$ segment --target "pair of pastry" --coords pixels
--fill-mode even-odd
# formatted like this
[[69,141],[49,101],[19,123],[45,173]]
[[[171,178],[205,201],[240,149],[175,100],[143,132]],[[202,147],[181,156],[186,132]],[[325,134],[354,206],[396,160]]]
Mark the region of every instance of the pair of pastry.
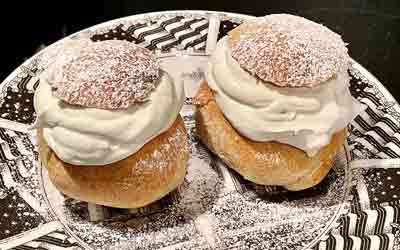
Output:
[[[211,58],[206,79],[202,84],[196,97],[196,123],[198,135],[205,145],[231,167],[249,180],[259,184],[283,186],[290,190],[302,190],[318,184],[330,170],[335,155],[345,140],[345,128],[354,115],[353,101],[347,88],[348,82],[347,70],[349,59],[345,45],[339,36],[323,26],[299,17],[288,15],[271,15],[259,19],[255,22],[244,23],[220,40]],[[188,157],[186,129],[179,114],[184,98],[182,83],[174,80],[167,72],[162,69],[150,51],[125,41],[115,41],[94,42],[79,40],[67,44],[63,52],[41,77],[41,82],[35,93],[34,103],[40,127],[38,131],[41,158],[54,185],[63,193],[75,199],[114,207],[131,208],[144,206],[161,198],[181,184],[185,176]]]

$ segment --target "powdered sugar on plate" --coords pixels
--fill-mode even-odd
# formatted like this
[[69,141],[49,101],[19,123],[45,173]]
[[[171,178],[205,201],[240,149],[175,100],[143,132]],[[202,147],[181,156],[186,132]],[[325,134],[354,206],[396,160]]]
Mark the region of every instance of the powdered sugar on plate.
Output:
[[[249,183],[233,172],[224,168],[213,155],[196,140],[193,116],[186,116],[185,120],[189,134],[189,145],[191,156],[185,181],[178,189],[161,200],[146,207],[132,210],[107,208],[99,206],[103,218],[98,222],[91,222],[87,204],[63,196],[53,186],[44,174],[44,184],[49,201],[54,212],[73,234],[84,243],[96,249],[159,249],[169,247],[175,249],[292,249],[306,246],[332,224],[339,213],[345,200],[346,188],[344,184],[345,177],[343,171],[336,172],[332,171],[322,184],[311,190],[299,193],[282,192],[269,196],[259,191],[265,187]],[[228,171],[231,179],[237,186],[236,190],[226,191],[225,185],[227,180],[222,177],[221,171]],[[337,170],[345,166],[336,166]]]

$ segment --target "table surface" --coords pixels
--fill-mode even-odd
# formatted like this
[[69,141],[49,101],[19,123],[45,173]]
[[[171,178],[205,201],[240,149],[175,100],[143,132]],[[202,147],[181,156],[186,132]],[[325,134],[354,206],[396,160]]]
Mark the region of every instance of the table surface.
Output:
[[78,5],[75,1],[69,1],[62,4],[57,0],[47,4],[40,1],[30,1],[31,3],[23,3],[23,7],[18,1],[6,5],[13,15],[13,19],[6,15],[1,16],[2,26],[2,33],[7,35],[2,40],[5,49],[2,54],[0,68],[0,80],[2,80],[23,61],[33,55],[38,46],[50,44],[64,36],[95,24],[120,17],[134,14],[154,11],[184,9],[202,9],[235,12],[260,16],[272,13],[290,13],[299,15],[324,24],[341,35],[346,42],[348,42],[351,56],[369,70],[386,86],[396,99],[400,100],[400,80],[397,74],[397,63],[400,59],[400,0],[308,0],[254,1],[248,0],[245,4],[241,1],[230,1],[226,0],[212,1],[185,1],[181,0],[171,1],[143,1],[115,0],[113,1],[98,1],[94,4],[87,1],[80,1]]

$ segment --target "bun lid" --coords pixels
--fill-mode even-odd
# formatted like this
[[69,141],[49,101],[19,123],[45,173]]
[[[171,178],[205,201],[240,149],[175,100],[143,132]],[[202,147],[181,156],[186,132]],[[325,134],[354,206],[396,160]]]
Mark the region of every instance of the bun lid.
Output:
[[347,48],[340,35],[335,33],[326,27],[301,17],[285,14],[273,14],[260,18],[256,18],[239,26],[228,34],[232,52],[232,56],[239,64],[246,71],[263,81],[282,87],[313,87],[321,84],[336,76],[337,73],[347,69],[349,62],[349,57]]
[[134,104],[146,101],[150,94],[155,88],[158,83],[160,68],[155,58],[149,50],[138,46],[128,41],[112,40],[97,42],[92,42],[89,40],[72,40],[66,43],[62,51],[55,60],[45,72],[44,77],[48,82],[52,88],[53,95],[67,103],[77,105],[102,109],[125,109]]

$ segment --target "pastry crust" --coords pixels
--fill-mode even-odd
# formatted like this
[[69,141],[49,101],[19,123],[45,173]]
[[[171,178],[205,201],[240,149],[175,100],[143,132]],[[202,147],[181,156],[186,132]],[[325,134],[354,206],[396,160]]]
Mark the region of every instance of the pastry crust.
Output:
[[186,171],[186,166],[189,156],[187,144],[187,135],[182,118],[179,115],[173,125],[165,132],[156,137],[146,144],[136,153],[124,159],[114,163],[102,166],[82,166],[72,165],[61,161],[46,143],[42,135],[42,130],[38,129],[38,137],[40,154],[43,165],[47,168],[50,179],[57,189],[66,195],[75,199],[112,207],[127,208],[133,208],[142,207],[161,198],[173,190],[183,182]]
[[316,185],[327,175],[332,166],[335,156],[344,142],[346,135],[345,129],[335,134],[332,138],[330,144],[324,147],[314,156],[310,157],[303,151],[292,146],[276,142],[256,142],[248,139],[240,135],[231,125],[227,120],[215,102],[212,90],[208,87],[207,82],[203,82],[195,99],[197,107],[196,116],[196,128],[201,141],[212,151],[216,154],[230,167],[239,173],[245,178],[255,183],[265,185],[277,185],[282,186],[289,190],[303,190]]

